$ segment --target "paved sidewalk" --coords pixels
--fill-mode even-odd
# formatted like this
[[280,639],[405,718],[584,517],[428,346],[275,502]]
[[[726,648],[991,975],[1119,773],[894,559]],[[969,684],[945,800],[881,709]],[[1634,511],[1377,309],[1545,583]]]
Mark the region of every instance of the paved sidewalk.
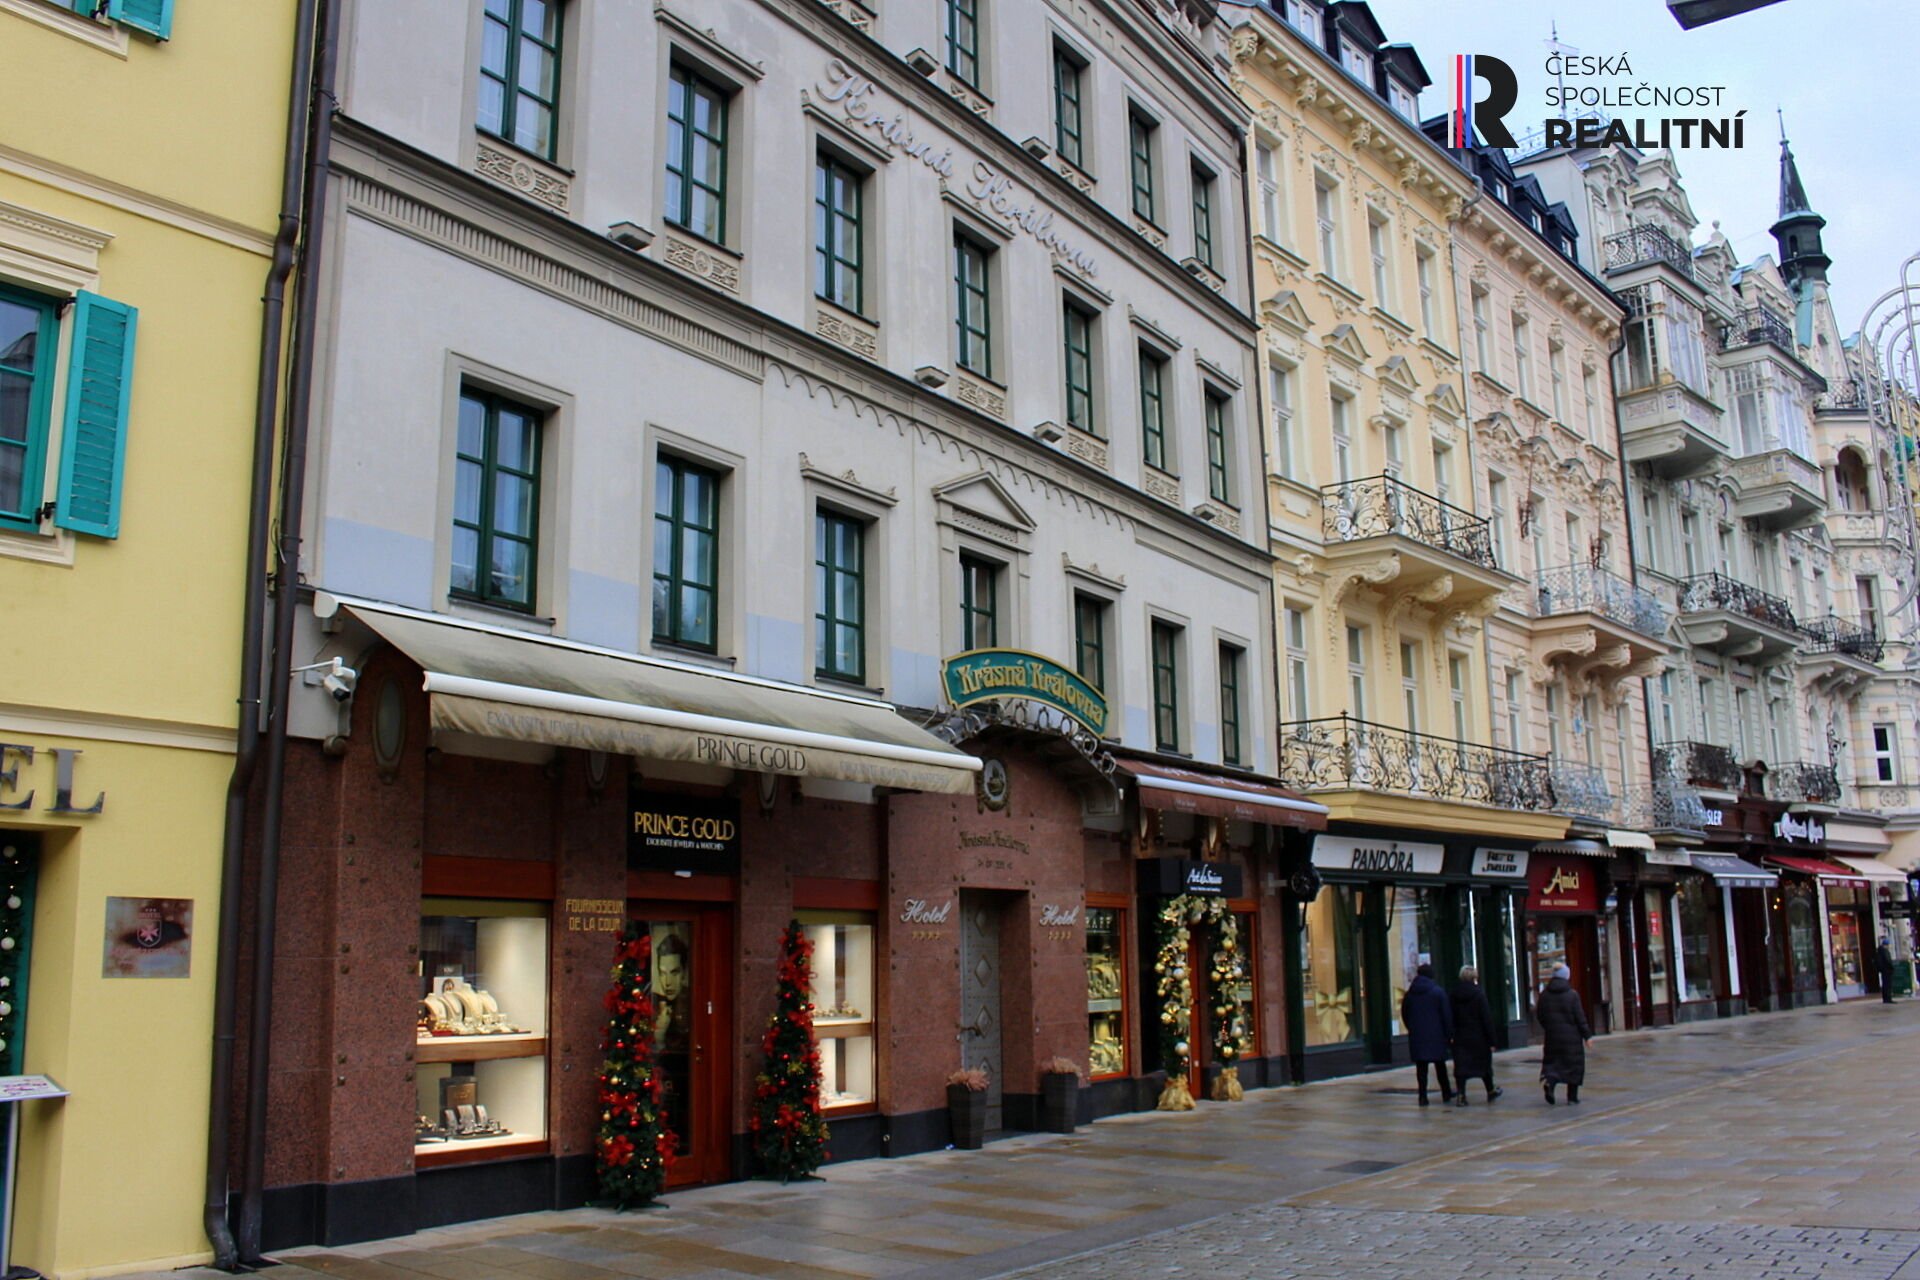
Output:
[[1833,1276],[1920,1279],[1920,1212],[1920,1111],[1898,1097],[1920,1046],[1920,1003],[1871,1002],[1598,1039],[1581,1107],[1545,1107],[1536,1084],[1538,1050],[1500,1055],[1506,1097],[1492,1107],[1418,1109],[1407,1069],[1297,1088],[1253,1091],[1242,1104],[1112,1118],[1070,1136],[1025,1135],[971,1151],[831,1166],[822,1181],[788,1186],[749,1182],[673,1194],[664,1208],[625,1216],[592,1209],[495,1220],[364,1245],[284,1254],[279,1280],[332,1276],[355,1280],[593,1280],[614,1276],[830,1280],[893,1275],[929,1280],[1019,1273],[1060,1277],[1294,1275],[1392,1277],[1605,1276]]

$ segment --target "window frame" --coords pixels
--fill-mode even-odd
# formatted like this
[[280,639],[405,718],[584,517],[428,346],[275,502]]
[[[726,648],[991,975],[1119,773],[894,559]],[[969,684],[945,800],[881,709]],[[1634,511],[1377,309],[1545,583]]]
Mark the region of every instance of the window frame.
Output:
[[[1075,591],[1073,595],[1074,669],[1079,676],[1104,694],[1106,690],[1107,652],[1107,617],[1113,603],[1106,598],[1086,591]],[[1088,671],[1090,649],[1092,670]],[[1087,634],[1090,619],[1092,635]]]
[[1255,176],[1262,222],[1260,232],[1275,244],[1284,244],[1282,225],[1284,210],[1281,194],[1281,170],[1283,162],[1283,143],[1256,137],[1255,150]]
[[[538,600],[542,484],[541,469],[548,412],[514,397],[479,386],[463,383],[458,392],[460,402],[471,400],[482,407],[482,453],[478,458],[460,451],[456,407],[455,475],[464,461],[480,467],[478,521],[463,521],[455,504],[452,527],[471,529],[476,539],[473,587],[457,587],[449,576],[448,595],[453,598],[529,614],[535,613]],[[502,534],[495,527],[494,516],[498,474],[504,472],[529,484],[531,492],[527,535]],[[524,601],[494,591],[491,572],[493,543],[496,537],[526,545],[527,553],[527,583]],[[497,461],[499,414],[504,408],[519,414],[531,423],[532,467],[530,471],[501,466]]]
[[[871,521],[829,506],[815,505],[815,555],[816,580],[814,669],[816,677],[863,685],[867,682],[868,591],[869,575],[866,543]],[[826,659],[828,645],[838,627],[850,627],[855,635],[855,662],[852,669],[836,667]],[[839,617],[837,582],[841,578],[851,578],[855,586],[858,615],[852,622]],[[851,569],[839,563],[833,553],[838,544],[832,535],[835,527],[852,527],[856,562]]]
[[1368,206],[1368,245],[1375,304],[1378,308],[1389,313],[1393,312],[1391,251],[1392,231],[1389,216],[1375,207]]
[[1159,229],[1156,165],[1153,152],[1159,125],[1134,104],[1128,104],[1128,125],[1130,208],[1133,214]]
[[[816,148],[814,205],[815,209],[815,298],[860,316],[866,316],[866,188],[870,175],[825,148]],[[838,252],[835,227],[850,222],[852,226],[854,259],[850,262]],[[852,196],[852,211],[837,207],[832,198],[836,178]],[[840,278],[850,272],[852,279],[852,304],[830,292],[845,281]]]
[[1151,620],[1149,652],[1153,709],[1153,730],[1156,750],[1180,754],[1179,648],[1183,627],[1167,619],[1155,618]]
[[[481,37],[478,70],[480,78],[500,84],[503,95],[500,130],[488,129],[479,119],[479,103],[476,98],[474,127],[481,132],[549,163],[555,163],[559,146],[566,13],[564,0],[547,0],[555,21],[552,43],[526,32],[523,25],[524,0],[502,0],[509,8],[505,21],[481,5],[480,20]],[[548,86],[550,101],[524,89],[520,82],[520,56],[522,40],[529,40],[552,54],[552,73]],[[516,138],[519,102],[523,95],[546,109],[550,121],[546,148],[530,146]],[[485,58],[487,24],[499,24],[507,29],[505,68],[497,74],[487,68]]]
[[[669,626],[663,633],[657,613],[650,621],[652,643],[710,653],[718,653],[720,586],[719,575],[724,473],[712,467],[664,449],[656,455],[653,522],[654,554],[657,563],[662,517],[662,507],[658,481],[662,468],[671,473],[671,510],[664,516],[669,529],[666,618]],[[679,634],[681,592],[687,589],[707,591],[711,596],[711,638],[703,642]],[[683,518],[683,479],[689,473],[705,477],[712,485],[712,528],[703,528]],[[690,529],[710,536],[710,551],[706,567],[709,581],[689,583],[684,576],[684,532]],[[655,567],[649,574],[649,593],[662,576]]]
[[1311,719],[1311,652],[1308,645],[1308,610],[1288,602],[1282,605],[1282,641],[1286,675],[1287,717],[1290,721],[1301,722]]
[[1241,701],[1242,691],[1242,669],[1246,652],[1245,648],[1222,640],[1218,645],[1217,655],[1220,692],[1220,738],[1222,763],[1237,766],[1244,764],[1242,736],[1244,711]]
[[1290,480],[1297,480],[1297,472],[1293,426],[1293,368],[1269,360],[1268,385],[1272,416],[1272,455],[1277,476]]
[[[1100,313],[1068,294],[1063,294],[1062,311],[1063,387],[1063,415],[1067,426],[1101,439],[1099,419],[1096,330]],[[1075,380],[1076,357],[1084,366],[1084,386]],[[1084,421],[1076,420],[1076,397],[1085,404]],[[1081,345],[1075,346],[1075,324],[1080,325]]]
[[1435,251],[1423,242],[1416,242],[1415,254],[1416,280],[1419,297],[1419,308],[1423,333],[1429,340],[1438,341],[1433,303]]
[[[953,228],[952,263],[956,365],[968,372],[991,380],[994,376],[993,361],[992,267],[996,250],[957,222]],[[979,301],[980,324],[977,328],[972,324],[968,303],[973,297]],[[979,262],[977,282],[970,277],[967,268],[970,258]],[[977,345],[979,360],[974,363],[974,349]]]
[[1230,412],[1231,396],[1210,384],[1203,389],[1203,416],[1206,437],[1209,497],[1228,506],[1232,505],[1228,416]]
[[1874,781],[1880,784],[1897,785],[1900,780],[1897,725],[1890,722],[1876,722],[1871,725],[1870,733],[1874,768]]
[[[0,513],[0,529],[37,534],[43,527],[39,515],[48,500],[46,478],[48,457],[52,445],[54,384],[59,365],[60,310],[65,303],[49,296],[0,284],[0,300],[36,312],[34,367],[27,402],[24,440],[0,442],[0,447],[18,446],[21,453],[21,492],[18,511]],[[7,366],[9,372],[22,377],[16,368]]]
[[[728,246],[728,191],[730,160],[730,128],[734,90],[687,62],[677,59],[670,63],[668,92],[664,220],[685,232],[720,246]],[[718,149],[718,186],[693,179],[695,154],[699,139]],[[695,128],[691,111],[696,93],[704,91],[717,102],[718,137]],[[693,225],[692,214],[695,189],[708,193],[716,211],[711,232]],[[674,88],[679,87],[689,112],[684,119],[676,119],[673,113]],[[677,177],[682,193],[676,209],[672,195],[672,184]],[[678,146],[675,141],[676,131],[681,135]]]
[[[960,602],[961,618],[961,652],[1000,647],[1000,576],[1006,566],[987,557],[962,550],[958,556],[961,578]],[[976,644],[975,619],[985,617],[987,630],[987,644]],[[987,598],[984,608],[978,602],[975,589],[976,574],[980,575],[987,588]]]
[[1137,348],[1136,375],[1138,386],[1143,463],[1167,474],[1175,474],[1168,465],[1165,378],[1171,362],[1146,343],[1140,343]]
[[[946,70],[975,91],[982,89],[981,77],[980,38],[981,31],[980,0],[946,0],[943,39],[945,55],[942,62]],[[960,38],[964,30],[967,35],[965,42]]]
[[[1055,134],[1054,151],[1059,158],[1081,172],[1086,173],[1086,119],[1084,107],[1084,76],[1089,64],[1061,41],[1055,40],[1053,47],[1053,91]],[[1068,125],[1068,108],[1074,123]]]
[[1194,257],[1210,271],[1219,271],[1215,256],[1215,236],[1213,202],[1216,180],[1215,175],[1195,160],[1190,166],[1190,178],[1193,206],[1193,241]]
[[1339,196],[1339,181],[1316,169],[1314,177],[1315,194],[1316,246],[1320,254],[1322,272],[1335,281],[1342,280],[1342,267],[1339,238],[1338,204]]

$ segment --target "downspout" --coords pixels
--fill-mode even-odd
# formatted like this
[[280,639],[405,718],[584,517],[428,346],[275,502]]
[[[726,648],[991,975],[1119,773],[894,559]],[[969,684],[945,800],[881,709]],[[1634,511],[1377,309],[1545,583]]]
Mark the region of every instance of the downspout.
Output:
[[294,631],[299,601],[301,540],[317,308],[317,268],[328,190],[325,179],[335,110],[334,79],[341,0],[326,0],[321,10],[323,27],[315,54],[312,105],[309,115],[303,217],[305,250],[300,256],[292,357],[288,374],[286,439],[281,466],[279,520],[276,551],[272,664],[257,892],[245,1131],[245,1158],[237,1240],[243,1264],[261,1261],[278,882]]
[[223,840],[205,1197],[203,1224],[218,1269],[233,1270],[239,1256],[228,1220],[231,1140],[245,824],[260,739],[267,547],[271,534],[272,490],[287,281],[294,265],[299,232],[316,0],[301,0],[296,20],[278,225],[263,295],[245,574],[235,763],[228,783]]

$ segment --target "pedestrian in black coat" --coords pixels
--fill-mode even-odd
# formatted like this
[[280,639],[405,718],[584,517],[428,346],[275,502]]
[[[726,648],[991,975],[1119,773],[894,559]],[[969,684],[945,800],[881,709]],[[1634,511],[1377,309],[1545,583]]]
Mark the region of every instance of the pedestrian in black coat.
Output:
[[1542,1078],[1546,1102],[1552,1106],[1556,1101],[1554,1091],[1556,1084],[1567,1084],[1567,1102],[1578,1105],[1580,1087],[1584,1081],[1586,1049],[1590,1044],[1592,1032],[1579,995],[1571,988],[1569,968],[1563,964],[1557,967],[1537,1001],[1536,1016],[1544,1035]]
[[1471,1078],[1483,1079],[1489,1103],[1504,1092],[1495,1086],[1493,1072],[1494,1021],[1489,1003],[1477,980],[1477,971],[1472,965],[1461,968],[1458,982],[1449,993],[1454,1035],[1453,1041],[1457,1106],[1468,1106],[1466,1081]]
[[1443,1103],[1453,1101],[1453,1090],[1449,1082],[1446,1065],[1453,1037],[1452,1012],[1446,993],[1434,980],[1432,966],[1424,963],[1418,966],[1415,977],[1404,995],[1401,1008],[1401,1020],[1408,1033],[1410,1056],[1415,1066],[1420,1106],[1428,1106],[1428,1071],[1430,1065],[1437,1075]]
[[1894,963],[1888,939],[1881,938],[1876,949],[1874,964],[1883,1003],[1893,1003],[1892,991]]

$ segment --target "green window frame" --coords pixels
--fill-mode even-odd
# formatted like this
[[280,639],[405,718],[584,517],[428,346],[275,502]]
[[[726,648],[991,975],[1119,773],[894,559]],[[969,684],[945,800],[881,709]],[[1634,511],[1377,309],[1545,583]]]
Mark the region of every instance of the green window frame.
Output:
[[1178,672],[1177,668],[1178,646],[1181,628],[1171,623],[1156,620],[1152,625],[1151,658],[1156,749],[1176,752],[1180,750]]
[[716,244],[725,244],[727,228],[728,113],[731,95],[727,89],[677,62],[672,68],[669,85],[666,202],[666,220]]
[[1066,418],[1069,426],[1093,435],[1099,435],[1093,368],[1093,348],[1094,314],[1069,299],[1063,306]]
[[1215,501],[1231,504],[1227,444],[1227,397],[1209,388],[1205,395],[1204,413],[1207,450],[1209,494]]
[[484,0],[477,128],[551,162],[556,155],[558,102],[560,81],[563,0]]
[[1242,763],[1242,749],[1241,668],[1244,650],[1236,646],[1223,643],[1219,648],[1220,703],[1222,758],[1224,763],[1238,765]]
[[856,314],[864,314],[864,215],[863,202],[865,174],[823,152],[816,157],[815,228],[816,296]]
[[1166,361],[1143,346],[1138,353],[1138,367],[1143,455],[1145,462],[1159,470],[1168,471],[1166,441],[1165,405],[1163,383]]
[[662,454],[656,464],[653,564],[653,640],[712,653],[717,647],[716,617],[720,474],[685,460]]
[[1213,212],[1214,176],[1196,164],[1191,170],[1194,227],[1193,232],[1195,258],[1210,270],[1215,270]]
[[963,553],[960,557],[961,581],[961,651],[997,647],[999,643],[998,612],[998,582],[1000,566],[987,559]]
[[1157,226],[1154,164],[1152,152],[1152,137],[1156,127],[1137,112],[1129,112],[1129,141],[1132,199],[1132,210],[1135,215]]
[[38,532],[49,438],[58,328],[58,300],[0,287],[0,528]]
[[865,521],[823,509],[815,514],[816,674],[861,683],[865,682],[865,571],[864,557]]
[[960,366],[986,377],[992,377],[990,251],[964,232],[956,230],[954,240],[955,317],[957,340],[957,360]]
[[1055,149],[1061,159],[1084,171],[1084,124],[1082,116],[1082,78],[1084,63],[1056,44],[1053,59],[1056,136]]
[[979,89],[979,0],[946,0],[946,69],[973,88]]
[[1105,626],[1108,602],[1099,597],[1084,593],[1076,593],[1074,599],[1075,671],[1097,689],[1105,691]]
[[532,612],[536,603],[542,430],[543,412],[498,394],[464,387],[460,395],[455,471],[454,526],[449,587],[453,595],[524,612]]

